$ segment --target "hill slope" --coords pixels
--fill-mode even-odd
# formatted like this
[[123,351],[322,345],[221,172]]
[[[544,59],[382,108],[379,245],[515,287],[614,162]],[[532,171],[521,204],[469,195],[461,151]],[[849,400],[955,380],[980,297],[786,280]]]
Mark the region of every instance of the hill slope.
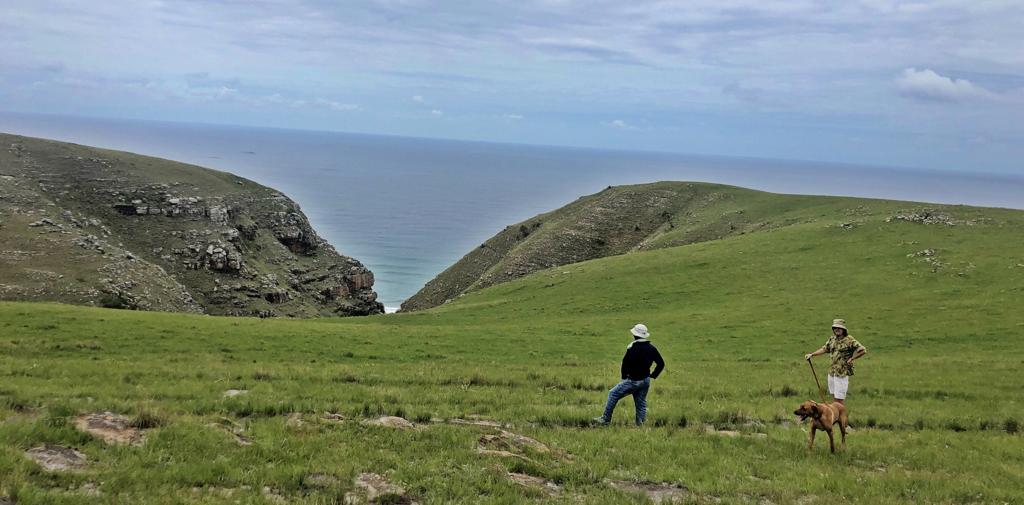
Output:
[[564,207],[507,227],[432,280],[402,305],[402,311],[413,311],[438,306],[465,293],[512,280],[542,269],[610,256],[704,242],[753,233],[764,233],[799,224],[834,218],[843,219],[837,226],[855,227],[870,217],[895,218],[902,209],[908,218],[957,225],[947,214],[951,206],[931,205],[863,199],[775,194],[716,184],[677,182],[660,182],[652,184],[610,187],[599,193],[584,197]]
[[[0,496],[21,505],[99,501],[154,504],[269,503],[317,504],[342,502],[362,473],[373,472],[403,487],[418,503],[650,504],[646,489],[665,487],[684,493],[683,503],[1022,503],[1024,407],[1019,393],[1024,386],[1024,324],[1019,315],[1024,298],[1024,211],[936,206],[927,215],[912,203],[814,198],[788,214],[798,221],[771,231],[615,256],[548,269],[468,294],[432,310],[368,318],[264,320],[118,311],[47,304],[0,303]],[[822,345],[833,317],[845,317],[853,335],[870,349],[854,375],[847,403],[854,427],[846,451],[831,456],[821,433],[813,452],[791,413],[800,402],[819,396],[802,354]],[[616,383],[629,329],[637,321],[647,323],[668,367],[651,388],[647,427],[633,428],[631,400],[620,402],[611,428],[583,428],[601,410],[607,389]],[[106,411],[125,414],[147,427],[143,445],[112,447],[74,428],[75,416]],[[44,472],[25,453],[46,443],[73,448],[90,458],[78,472]],[[385,413],[415,421],[416,430],[370,424]],[[497,422],[511,435],[470,422]],[[546,452],[513,435],[523,435],[544,444]],[[818,375],[824,374],[825,358],[817,359]]]
[[357,315],[383,312],[372,289],[374,275],[360,263],[339,254],[313,230],[296,203],[276,191],[231,174],[155,158],[64,143],[0,134],[0,258],[0,299],[58,301],[68,303],[230,315],[292,316]]

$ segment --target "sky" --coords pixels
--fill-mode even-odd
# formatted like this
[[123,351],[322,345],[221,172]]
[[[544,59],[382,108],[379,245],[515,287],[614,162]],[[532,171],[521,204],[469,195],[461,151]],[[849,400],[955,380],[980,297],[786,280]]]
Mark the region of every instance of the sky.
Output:
[[103,0],[4,0],[0,6],[0,111],[231,124],[488,141],[822,161],[997,173],[1024,174],[1024,3],[1019,0],[917,1],[879,0],[822,1],[786,0],[593,1],[555,0],[471,1],[370,0],[359,2],[316,0]]

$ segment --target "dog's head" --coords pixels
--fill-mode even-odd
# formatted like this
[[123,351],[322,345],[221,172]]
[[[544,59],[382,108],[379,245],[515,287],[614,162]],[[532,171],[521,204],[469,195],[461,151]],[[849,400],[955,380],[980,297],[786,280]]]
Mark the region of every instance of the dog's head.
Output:
[[802,403],[794,412],[795,415],[800,416],[801,421],[811,418],[817,419],[821,417],[821,405],[815,402],[809,400]]

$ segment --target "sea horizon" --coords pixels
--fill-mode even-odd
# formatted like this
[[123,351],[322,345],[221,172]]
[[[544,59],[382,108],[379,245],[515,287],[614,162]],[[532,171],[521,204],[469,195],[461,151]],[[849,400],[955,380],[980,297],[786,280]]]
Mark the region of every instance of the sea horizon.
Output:
[[20,113],[0,111],[0,131],[138,153],[231,172],[281,191],[301,205],[317,232],[344,254],[361,261],[374,272],[380,299],[391,312],[441,271],[506,226],[555,209],[608,186],[671,180],[728,184],[777,193],[858,197],[1024,209],[1024,177],[1015,174],[993,173],[649,151],[628,151],[582,147],[518,144],[268,127]]

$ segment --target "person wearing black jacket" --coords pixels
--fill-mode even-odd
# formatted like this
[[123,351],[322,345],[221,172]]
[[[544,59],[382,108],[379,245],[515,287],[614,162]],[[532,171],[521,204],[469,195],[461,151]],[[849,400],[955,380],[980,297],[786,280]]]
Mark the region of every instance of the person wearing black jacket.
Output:
[[[646,326],[642,324],[637,324],[630,331],[634,339],[629,345],[622,361],[621,370],[621,381],[609,391],[607,401],[603,415],[594,419],[595,424],[606,425],[611,422],[613,412],[617,402],[626,396],[633,395],[635,408],[635,421],[637,426],[642,426],[646,418],[646,399],[650,386],[650,381],[657,378],[665,367],[664,361],[657,349],[649,340],[650,335]],[[654,371],[650,370],[652,364],[656,365]]]

